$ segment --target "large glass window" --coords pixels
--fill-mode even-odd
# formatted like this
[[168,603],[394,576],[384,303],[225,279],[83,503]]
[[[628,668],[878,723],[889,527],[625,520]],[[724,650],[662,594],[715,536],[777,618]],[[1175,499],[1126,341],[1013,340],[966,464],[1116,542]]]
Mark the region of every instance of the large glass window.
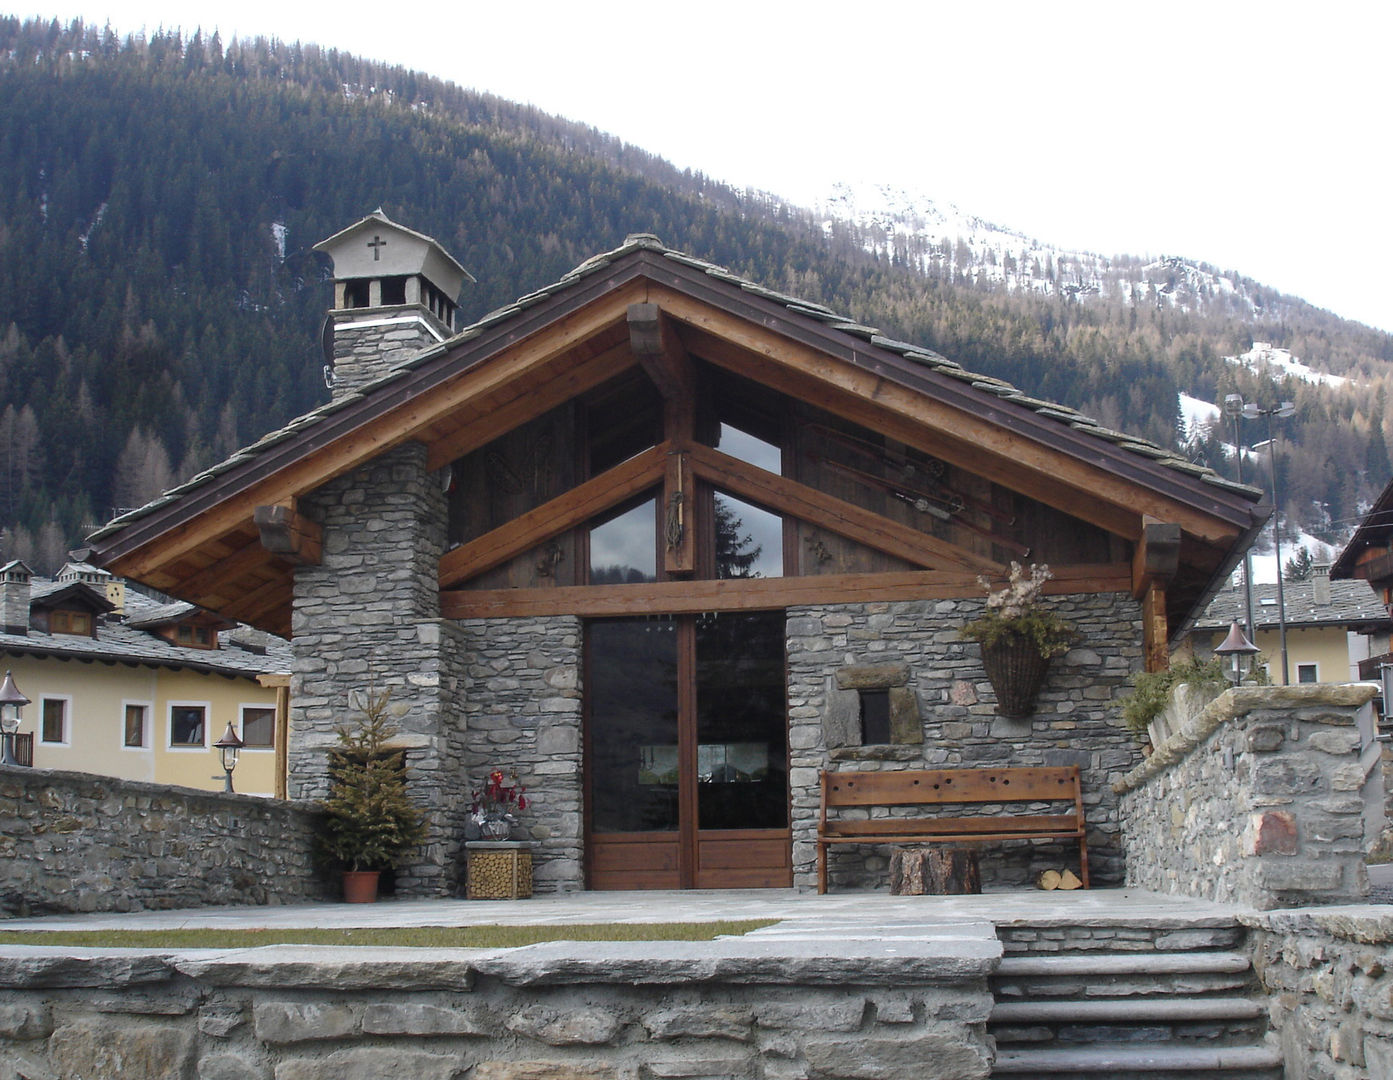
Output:
[[718,491],[714,496],[715,568],[717,578],[771,578],[783,576],[783,519],[777,515]]
[[649,499],[590,529],[590,584],[628,584],[657,581],[656,499]]

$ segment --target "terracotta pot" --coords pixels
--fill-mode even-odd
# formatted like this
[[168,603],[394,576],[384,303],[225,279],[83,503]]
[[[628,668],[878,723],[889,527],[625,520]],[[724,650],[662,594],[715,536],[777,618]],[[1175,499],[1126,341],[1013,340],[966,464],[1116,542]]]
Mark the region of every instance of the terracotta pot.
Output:
[[371,903],[377,900],[380,871],[363,871],[344,871],[342,876],[344,901],[350,903]]
[[1028,718],[1035,713],[1035,702],[1049,669],[1050,659],[1041,656],[1031,641],[1022,637],[1005,637],[990,645],[983,643],[981,649],[984,670],[997,698],[996,713],[1004,717],[1018,719]]

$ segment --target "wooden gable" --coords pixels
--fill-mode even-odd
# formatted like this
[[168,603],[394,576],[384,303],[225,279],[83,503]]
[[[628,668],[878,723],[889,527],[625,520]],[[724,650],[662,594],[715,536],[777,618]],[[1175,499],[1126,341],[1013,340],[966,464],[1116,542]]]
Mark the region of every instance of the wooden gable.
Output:
[[[1127,589],[1148,600],[1151,621],[1170,632],[1198,611],[1265,519],[1255,490],[1239,487],[1085,418],[798,300],[770,292],[642,237],[409,361],[359,393],[313,412],[92,537],[92,558],[106,568],[240,621],[288,634],[294,566],[318,560],[318,527],[297,512],[296,499],[409,439],[425,445],[429,469],[450,469],[450,549],[441,560],[442,614],[448,617],[571,612],[694,611],[858,600],[980,595],[977,575],[1002,576],[1010,559],[1051,563],[1057,592]],[[782,576],[731,581],[703,573],[700,500],[716,490],[786,521]],[[588,584],[585,543],[591,525],[650,497],[663,517],[691,515],[656,555],[658,581],[641,584]],[[714,434],[724,422],[780,445],[782,468],[763,468],[720,449]]]

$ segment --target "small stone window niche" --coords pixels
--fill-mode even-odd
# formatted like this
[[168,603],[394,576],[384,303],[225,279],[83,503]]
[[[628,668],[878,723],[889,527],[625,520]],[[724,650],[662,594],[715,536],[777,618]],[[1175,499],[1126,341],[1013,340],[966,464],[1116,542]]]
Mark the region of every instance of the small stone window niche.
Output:
[[870,665],[851,665],[837,669],[829,678],[824,729],[826,744],[833,760],[917,760],[924,739],[922,719],[916,693],[909,686],[909,667],[904,662]]

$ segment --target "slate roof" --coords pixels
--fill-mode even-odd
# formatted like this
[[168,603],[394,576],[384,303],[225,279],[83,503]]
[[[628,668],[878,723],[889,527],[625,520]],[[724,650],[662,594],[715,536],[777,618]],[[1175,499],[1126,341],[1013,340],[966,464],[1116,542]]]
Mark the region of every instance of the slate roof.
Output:
[[[1359,630],[1393,628],[1393,620],[1365,581],[1359,580],[1330,581],[1330,602],[1325,604],[1316,603],[1314,582],[1286,582],[1283,589],[1287,628],[1343,627]],[[1195,629],[1207,631],[1226,630],[1232,622],[1246,618],[1246,599],[1242,589],[1226,588],[1216,595],[1195,625]],[[1273,583],[1254,583],[1254,619],[1259,629],[1274,629],[1279,625],[1277,584]]]
[[1068,406],[1029,396],[1008,382],[964,369],[961,365],[929,349],[885,336],[879,329],[862,324],[819,303],[784,294],[741,277],[717,265],[671,249],[651,234],[634,234],[615,250],[591,257],[557,281],[489,313],[454,336],[409,357],[382,376],[345,395],[299,417],[141,507],[128,511],[88,536],[88,542],[96,542],[169,505],[227,473],[237,470],[278,444],[298,436],[463,343],[592,276],[601,273],[618,260],[637,251],[650,252],[786,308],[791,313],[802,316],[897,355],[911,363],[962,382],[975,389],[1032,410],[1036,415],[1189,477],[1257,502],[1263,495],[1262,489],[1228,480],[1206,466],[1197,465],[1152,442],[1108,427]]
[[[0,632],[0,654],[160,666],[248,678],[265,673],[290,673],[292,658],[290,643],[263,633],[256,636],[257,646],[266,645],[262,651],[243,648],[232,642],[240,637],[235,631],[222,635],[222,647],[215,650],[181,647],[134,624],[149,625],[152,614],[168,610],[172,606],[127,589],[124,614],[99,617],[96,638],[69,634],[51,634],[31,629],[23,635]],[[53,585],[66,589],[71,583],[58,583],[36,578],[32,582],[34,594],[54,592]],[[184,605],[192,613],[193,605]]]

